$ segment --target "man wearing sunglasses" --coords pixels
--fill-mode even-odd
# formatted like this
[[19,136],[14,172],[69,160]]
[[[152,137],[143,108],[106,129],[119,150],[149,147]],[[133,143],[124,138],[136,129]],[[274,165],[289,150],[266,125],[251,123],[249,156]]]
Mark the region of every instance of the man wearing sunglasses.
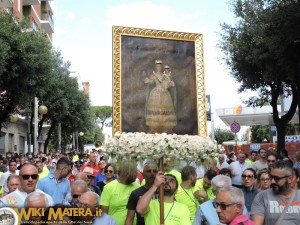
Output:
[[214,201],[215,206],[220,222],[224,224],[237,225],[243,224],[244,225],[254,225],[254,223],[250,220],[248,218],[244,213],[243,215],[244,201],[243,191],[238,188],[231,186],[227,186],[229,187],[222,187],[218,192],[216,199],[215,203]]
[[266,190],[259,193],[257,195],[253,202],[251,209],[251,217],[256,225],[274,225],[281,217],[281,221],[279,224],[291,225],[292,224],[299,224],[300,218],[299,207],[300,209],[300,193],[299,189],[295,190],[293,186],[296,178],[295,173],[289,160],[281,160],[273,163],[270,174],[271,182],[271,189]]
[[[68,195],[65,200],[64,203],[64,205],[74,206],[79,207],[79,199],[83,193],[87,192],[88,191],[88,187],[85,181],[83,180],[77,180],[72,184],[70,196]],[[67,199],[69,198],[70,200]]]
[[54,205],[54,202],[51,196],[35,188],[38,180],[38,171],[36,167],[34,165],[30,164],[24,164],[21,169],[19,174],[20,180],[20,186],[14,191],[4,197],[0,200],[0,208],[3,207],[23,208],[24,206],[25,200],[28,194],[34,192],[34,191],[39,192],[40,192],[46,195],[49,203],[49,205]]

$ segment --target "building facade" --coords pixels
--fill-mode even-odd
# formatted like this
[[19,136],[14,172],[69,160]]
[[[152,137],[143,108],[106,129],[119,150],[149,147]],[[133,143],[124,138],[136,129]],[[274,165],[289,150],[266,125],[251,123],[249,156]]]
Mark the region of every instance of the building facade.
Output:
[[21,20],[27,20],[29,23],[32,30],[37,31],[43,31],[48,39],[52,44],[52,35],[54,32],[53,13],[49,0],[0,0],[0,8],[2,12],[11,12],[17,17]]

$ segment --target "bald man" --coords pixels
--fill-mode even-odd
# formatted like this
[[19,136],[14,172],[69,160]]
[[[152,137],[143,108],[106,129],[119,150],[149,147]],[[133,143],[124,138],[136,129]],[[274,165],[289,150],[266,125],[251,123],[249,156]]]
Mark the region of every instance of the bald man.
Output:
[[[100,199],[99,195],[94,192],[90,191],[89,191],[82,194],[79,200],[79,203],[80,207],[85,208],[90,208],[91,211],[93,215],[96,215],[96,211],[100,209],[99,203],[99,199]],[[84,222],[85,220],[87,224],[92,223],[94,224],[92,225],[117,225],[117,224],[114,219],[107,214],[105,213],[101,213],[101,215],[97,216],[88,216],[84,217]]]
[[46,195],[49,203],[49,205],[54,205],[54,203],[52,197],[45,193],[35,188],[38,181],[38,171],[36,167],[34,165],[30,164],[24,164],[21,168],[19,175],[20,179],[20,186],[16,190],[2,198],[0,201],[0,207],[24,208],[24,203],[27,196],[29,194],[35,191],[40,192]]

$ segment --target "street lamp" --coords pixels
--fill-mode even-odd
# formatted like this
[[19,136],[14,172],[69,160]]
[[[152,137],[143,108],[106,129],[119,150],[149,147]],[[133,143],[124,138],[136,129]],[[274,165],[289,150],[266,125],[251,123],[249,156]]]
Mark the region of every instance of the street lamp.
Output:
[[34,100],[34,147],[33,152],[34,154],[37,150],[38,144],[38,139],[37,141],[38,135],[38,114],[39,112],[42,116],[48,112],[48,108],[47,107],[43,105],[39,106],[38,105],[39,102],[37,97],[35,97]]
[[18,115],[16,114],[11,114],[9,117],[10,122],[15,123],[18,121]]
[[48,108],[44,105],[40,105],[42,106],[39,106],[38,111],[41,115],[43,115],[47,113],[48,112]]
[[79,148],[79,144],[77,143],[79,143],[78,138],[79,138],[78,136],[82,137],[84,134],[83,132],[79,132],[79,134],[77,130],[76,132],[73,132],[73,146],[75,146],[71,149],[74,151],[75,149],[78,153]]

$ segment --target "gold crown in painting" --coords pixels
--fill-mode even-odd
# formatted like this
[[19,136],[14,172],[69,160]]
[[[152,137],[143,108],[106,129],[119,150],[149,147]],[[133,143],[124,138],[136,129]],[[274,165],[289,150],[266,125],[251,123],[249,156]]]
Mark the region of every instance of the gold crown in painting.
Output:
[[162,60],[155,60],[155,64],[162,64]]

